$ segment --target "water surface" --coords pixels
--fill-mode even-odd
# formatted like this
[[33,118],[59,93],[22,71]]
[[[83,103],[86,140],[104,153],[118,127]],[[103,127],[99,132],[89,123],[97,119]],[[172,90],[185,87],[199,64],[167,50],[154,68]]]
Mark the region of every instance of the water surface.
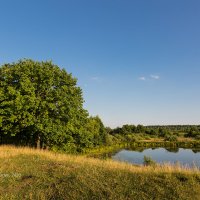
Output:
[[170,162],[168,163],[174,164],[178,162],[183,165],[186,165],[191,166],[195,164],[196,166],[200,167],[200,152],[199,150],[189,149],[185,149],[181,148],[175,149],[155,148],[157,149],[147,148],[149,149],[144,149],[139,151],[137,150],[130,150],[122,149],[113,155],[112,154],[112,159],[114,160],[127,162],[137,164],[143,164],[144,159],[144,155],[150,157],[155,161],[159,163]]

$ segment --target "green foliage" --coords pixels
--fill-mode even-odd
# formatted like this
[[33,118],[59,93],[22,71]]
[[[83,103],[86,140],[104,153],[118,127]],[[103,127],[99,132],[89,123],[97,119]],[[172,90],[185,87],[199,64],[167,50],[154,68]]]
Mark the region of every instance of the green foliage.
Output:
[[132,133],[136,131],[136,127],[134,125],[130,125],[126,124],[127,125],[123,125],[121,129],[121,133],[124,135],[126,135]]
[[167,141],[176,142],[183,137],[193,137],[193,139],[199,140],[200,136],[200,126],[184,125],[176,125],[156,126],[144,126],[140,125],[134,126],[136,125],[130,125],[126,124],[121,127],[113,128],[115,129],[107,128],[106,129],[109,135],[112,135],[115,139],[116,143],[120,143],[129,142],[131,143],[136,141],[145,140],[160,140],[164,139],[164,141]]
[[147,128],[146,127],[145,133],[152,136],[157,136],[158,134],[158,130],[157,129]]
[[86,124],[85,125],[86,130],[88,134],[87,135],[91,134],[91,139],[94,145],[95,146],[105,144],[106,142],[107,133],[105,128],[101,120],[98,116],[94,117],[89,117]]
[[173,142],[177,141],[177,136],[175,135],[166,135],[165,137],[165,141],[168,141]]
[[143,164],[146,166],[156,166],[156,162],[150,157],[146,156],[144,156],[144,160]]
[[175,135],[178,137],[182,136],[180,135],[182,134],[178,132],[174,132],[174,136]]
[[199,134],[195,136],[195,139],[200,140],[200,134]]
[[82,108],[83,103],[82,92],[80,88],[76,86],[77,80],[74,78],[64,70],[55,65],[50,62],[37,62],[30,60],[20,60],[19,62],[10,64],[3,65],[0,69],[0,132],[3,142],[15,142],[35,145],[39,144],[44,147],[63,146],[66,148],[76,145],[84,146],[87,142],[85,136],[86,134],[84,126],[87,121],[88,112]]
[[145,131],[145,127],[144,126],[139,124],[138,126],[137,124],[136,133],[144,133]]
[[159,136],[161,137],[165,137],[170,134],[169,130],[165,128],[159,128],[158,133],[159,131]]
[[136,142],[137,138],[135,135],[129,134],[127,135],[126,135],[125,139],[126,137],[126,141],[131,142]]
[[186,136],[184,137],[193,137],[198,139],[200,136],[200,129],[198,127],[194,126],[192,126],[189,130],[188,128],[188,133],[184,135]]

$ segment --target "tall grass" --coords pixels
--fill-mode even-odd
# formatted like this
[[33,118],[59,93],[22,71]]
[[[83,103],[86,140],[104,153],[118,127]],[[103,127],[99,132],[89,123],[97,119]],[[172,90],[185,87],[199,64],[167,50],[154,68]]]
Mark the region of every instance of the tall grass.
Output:
[[198,168],[189,168],[178,165],[173,166],[168,164],[160,166],[136,166],[126,163],[121,163],[116,161],[106,160],[102,160],[91,158],[86,158],[86,156],[79,156],[54,153],[49,151],[32,149],[31,148],[8,146],[0,146],[0,199],[138,199],[200,199],[200,173]]

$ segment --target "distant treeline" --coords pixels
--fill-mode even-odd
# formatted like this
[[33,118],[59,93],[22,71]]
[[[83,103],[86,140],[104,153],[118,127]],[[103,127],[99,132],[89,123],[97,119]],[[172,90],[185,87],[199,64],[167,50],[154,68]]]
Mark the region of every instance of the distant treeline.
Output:
[[156,129],[163,128],[167,129],[171,131],[181,131],[186,132],[192,128],[195,128],[200,129],[200,125],[153,125],[149,126],[145,126],[146,128],[151,129]]
[[177,137],[193,137],[197,139],[200,139],[200,125],[160,125],[150,126],[136,125],[138,126],[132,125],[123,125],[122,127],[118,127],[113,129],[109,128],[107,128],[107,132],[111,135],[122,139],[122,137],[127,138],[127,140],[134,140],[139,138],[139,139],[152,137],[161,137],[165,138],[165,140],[173,141],[177,140]]
[[146,133],[151,134],[155,133],[155,134],[162,131],[177,132],[182,132],[187,133],[192,130],[193,131],[199,131],[200,129],[200,125],[153,125],[149,126],[137,125],[130,125],[126,124],[121,127],[118,127],[113,129],[107,128],[111,130],[109,132],[112,134],[119,133],[123,134],[130,133]]

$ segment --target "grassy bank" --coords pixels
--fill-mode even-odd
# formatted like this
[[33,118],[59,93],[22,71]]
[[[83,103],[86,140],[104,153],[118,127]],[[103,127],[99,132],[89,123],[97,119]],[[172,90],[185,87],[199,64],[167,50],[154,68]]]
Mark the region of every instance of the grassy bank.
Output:
[[126,143],[112,144],[114,145],[95,147],[96,148],[85,149],[83,152],[83,154],[93,157],[105,158],[108,157],[108,158],[115,152],[116,152],[121,149],[141,150],[142,151],[147,148],[160,148],[158,147],[165,148],[169,148],[173,149],[182,148],[189,148],[196,149],[200,150],[200,141],[188,140],[182,140],[173,142],[160,140],[153,140],[149,141],[141,140],[141,141]]
[[164,141],[160,140],[162,141],[140,141],[127,144],[127,146],[140,147],[171,147],[188,148],[200,148],[200,141],[196,140],[190,140],[192,141],[185,140],[169,142],[171,141]]
[[25,148],[18,148],[10,146],[0,146],[0,199],[75,199],[135,199],[159,199],[194,199],[200,199],[200,173],[198,169],[189,169],[178,166],[172,166],[168,165],[153,167],[138,166],[106,160],[100,160],[91,158],[87,158],[83,156],[77,156],[58,154],[46,151],[42,151]]

